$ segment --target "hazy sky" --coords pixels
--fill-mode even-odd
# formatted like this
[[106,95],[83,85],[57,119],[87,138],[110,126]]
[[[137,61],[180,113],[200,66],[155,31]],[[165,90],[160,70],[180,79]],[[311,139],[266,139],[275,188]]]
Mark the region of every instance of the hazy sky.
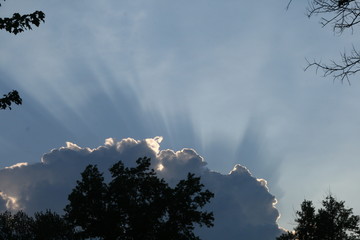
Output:
[[14,12],[27,13],[40,9],[46,13],[46,23],[35,29],[15,36],[1,31],[0,86],[2,94],[16,88],[23,98],[23,105],[1,113],[0,140],[0,168],[21,162],[38,163],[44,154],[61,147],[68,141],[83,147],[95,148],[103,144],[104,140],[111,137],[119,140],[129,137],[140,140],[162,135],[161,149],[171,148],[176,151],[190,147],[204,158],[209,169],[226,174],[237,164],[244,166],[256,177],[267,180],[270,193],[278,200],[277,208],[282,216],[278,222],[283,227],[292,228],[294,212],[305,198],[313,200],[316,205],[330,191],[354,209],[355,213],[360,214],[359,190],[355,186],[359,180],[360,132],[360,114],[359,110],[360,91],[359,76],[353,78],[351,86],[316,75],[314,69],[304,72],[306,58],[324,60],[339,58],[341,51],[348,50],[359,40],[359,32],[338,36],[333,33],[331,27],[321,28],[318,18],[308,20],[305,15],[306,1],[294,1],[286,12],[287,0],[266,0],[254,1],[226,0],[171,1],[159,0],[117,0],[99,1],[89,0],[67,1],[5,1],[0,9],[0,16],[7,16]]

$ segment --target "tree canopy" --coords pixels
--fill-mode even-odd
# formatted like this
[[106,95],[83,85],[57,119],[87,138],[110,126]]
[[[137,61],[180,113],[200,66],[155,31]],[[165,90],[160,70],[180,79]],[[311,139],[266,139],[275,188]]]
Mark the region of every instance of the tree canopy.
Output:
[[76,235],[81,239],[96,238],[107,240],[121,239],[126,240],[197,240],[201,239],[194,233],[195,224],[208,227],[213,226],[213,213],[200,210],[210,201],[214,194],[209,191],[204,190],[199,178],[189,173],[186,179],[179,181],[175,187],[171,187],[164,180],[159,178],[154,170],[150,168],[150,159],[145,157],[137,160],[137,167],[127,168],[121,161],[110,167],[111,179],[110,183],[105,183],[103,175],[95,165],[89,165],[81,175],[82,179],[77,184],[68,198],[69,202],[65,209],[65,219],[77,229]]
[[295,222],[297,224],[293,231],[288,231],[277,238],[277,240],[351,240],[358,240],[360,237],[359,216],[353,214],[352,208],[345,208],[345,201],[338,201],[330,193],[322,202],[322,207],[316,211],[312,203],[312,201],[304,200],[301,205],[301,210],[296,212],[296,217]]
[[145,157],[137,160],[137,166],[131,168],[125,167],[121,161],[110,167],[111,181],[107,184],[96,166],[90,164],[83,172],[79,181],[68,197],[69,203],[65,208],[65,215],[62,216],[50,210],[43,212],[36,212],[32,217],[21,211],[14,214],[8,211],[0,213],[0,240],[82,240],[86,239],[119,240],[201,240],[194,232],[195,225],[210,227],[213,226],[214,217],[212,212],[201,211],[214,195],[209,190],[204,190],[199,178],[189,173],[186,179],[180,180],[175,187],[170,187],[164,180],[159,178],[154,170],[150,168],[150,159]]
[[44,211],[46,212],[37,212],[34,217],[28,216],[24,211],[20,211],[14,214],[8,211],[3,212],[5,213],[0,213],[0,239],[3,240],[75,240],[73,228],[65,221],[63,217],[49,210]]

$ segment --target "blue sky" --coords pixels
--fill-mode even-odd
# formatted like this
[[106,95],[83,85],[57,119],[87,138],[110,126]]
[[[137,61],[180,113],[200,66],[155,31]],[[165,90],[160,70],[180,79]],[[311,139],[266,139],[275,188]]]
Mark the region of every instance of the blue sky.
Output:
[[323,78],[312,69],[304,72],[305,58],[322,60],[337,59],[343,50],[349,50],[358,39],[358,32],[336,36],[329,27],[321,28],[318,18],[308,20],[305,14],[306,2],[294,1],[289,10],[285,10],[288,1],[244,1],[227,0],[171,1],[159,0],[119,1],[111,0],[104,2],[90,0],[69,2],[36,0],[32,1],[6,1],[0,9],[1,17],[15,12],[26,13],[42,9],[46,14],[46,23],[35,29],[15,36],[1,31],[0,88],[4,93],[16,88],[23,97],[24,104],[9,111],[1,111],[0,168],[20,162],[38,163],[44,153],[64,145],[68,141],[83,147],[98,148],[108,137],[143,139],[162,135],[161,149],[173,149],[192,148],[206,160],[209,169],[227,174],[238,163],[248,168],[255,177],[267,180],[270,193],[278,200],[277,208],[282,216],[279,221],[280,226],[291,228],[294,212],[305,197],[317,204],[330,190],[360,214],[359,191],[353,186],[358,182],[360,121],[358,107],[360,86],[355,76],[351,86]]

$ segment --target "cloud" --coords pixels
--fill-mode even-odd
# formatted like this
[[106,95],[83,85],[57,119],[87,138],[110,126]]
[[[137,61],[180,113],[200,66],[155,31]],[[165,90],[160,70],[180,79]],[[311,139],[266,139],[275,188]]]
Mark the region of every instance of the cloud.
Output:
[[229,174],[222,174],[212,171],[206,167],[207,162],[194,150],[189,148],[178,151],[170,150],[160,150],[161,136],[143,140],[128,138],[117,141],[111,138],[105,140],[105,144],[94,149],[81,147],[73,143],[67,142],[65,147],[54,149],[42,157],[41,162],[33,164],[20,163],[0,170],[0,209],[18,210],[22,209],[31,214],[49,208],[60,212],[67,203],[67,196],[71,191],[84,168],[89,164],[95,164],[106,174],[108,168],[117,161],[122,160],[126,166],[134,166],[137,158],[145,156],[152,158],[152,167],[158,170],[158,174],[171,183],[175,182],[185,177],[188,172],[192,172],[202,177],[202,181],[208,189],[215,193],[215,197],[206,209],[214,212],[216,226],[210,229],[205,228],[197,230],[203,239],[215,240],[221,237],[228,239],[274,239],[281,231],[276,223],[279,213],[275,207],[276,201],[275,197],[269,193],[266,180],[256,179],[246,167],[237,164]]

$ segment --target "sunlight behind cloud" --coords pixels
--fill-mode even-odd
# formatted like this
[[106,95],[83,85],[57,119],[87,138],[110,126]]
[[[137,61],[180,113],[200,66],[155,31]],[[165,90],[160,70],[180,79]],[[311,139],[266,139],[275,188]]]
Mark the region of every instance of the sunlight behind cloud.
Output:
[[18,204],[17,199],[18,198],[14,197],[8,195],[3,192],[0,192],[0,196],[6,203],[5,205],[7,210],[20,210],[20,208]]
[[[353,200],[354,209],[360,209],[359,193],[348,187],[359,180],[359,160],[360,115],[358,109],[360,86],[355,79],[351,86],[323,78],[311,71],[302,71],[306,64],[305,58],[337,59],[339,51],[356,39],[355,35],[334,36],[328,28],[321,29],[316,20],[307,20],[304,16],[306,1],[293,1],[293,7],[286,11],[284,1],[171,1],[165,0],[109,1],[72,1],[71,6],[55,1],[37,0],[33,1],[5,1],[1,8],[3,17],[16,11],[27,12],[37,8],[46,12],[46,23],[37,28],[15,36],[1,30],[0,89],[4,92],[15,88],[23,98],[24,104],[2,114],[0,164],[4,167],[19,162],[29,162],[28,166],[22,165],[9,170],[28,169],[43,153],[55,148],[52,152],[44,155],[43,162],[49,164],[66,152],[75,158],[112,149],[128,156],[137,152],[142,156],[142,146],[149,145],[154,159],[159,151],[163,175],[169,173],[169,169],[178,174],[194,169],[202,171],[207,167],[226,175],[235,164],[240,163],[234,174],[246,175],[245,165],[260,188],[268,187],[277,197],[282,214],[281,224],[287,225],[293,218],[293,207],[305,195],[316,200],[329,185],[347,201]],[[165,142],[154,139],[139,141],[133,139],[146,139],[153,136],[164,136]],[[71,142],[66,147],[60,148],[65,141]],[[41,195],[38,200],[42,205],[45,198]],[[308,172],[306,180],[301,175]],[[259,178],[265,178],[268,182],[262,182]]]
[[160,146],[161,141],[162,143],[163,137],[159,136],[158,136],[154,138],[150,138],[145,140],[148,146],[157,154],[159,152]]
[[165,168],[164,167],[162,164],[158,164],[158,166],[156,170],[161,171]]
[[23,163],[18,163],[8,167],[5,167],[5,169],[12,169],[21,167],[26,166],[29,164],[26,162],[21,162]]

